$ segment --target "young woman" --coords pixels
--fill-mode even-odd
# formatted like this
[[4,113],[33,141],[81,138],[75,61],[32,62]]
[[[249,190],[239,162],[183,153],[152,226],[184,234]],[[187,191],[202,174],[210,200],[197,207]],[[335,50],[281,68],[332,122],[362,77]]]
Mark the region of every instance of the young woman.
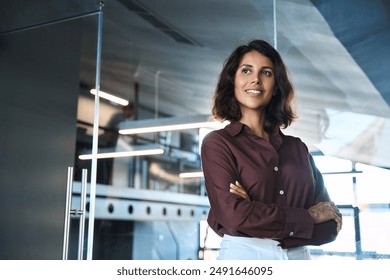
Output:
[[214,131],[208,134],[202,144],[201,156],[206,188],[211,206],[208,218],[209,226],[222,237],[219,259],[310,259],[310,254],[305,245],[320,245],[334,240],[342,226],[342,217],[335,204],[331,201],[323,184],[323,180],[305,144],[298,138],[284,135],[280,129],[288,127],[295,117],[292,107],[294,92],[288,77],[286,68],[278,52],[266,42],[261,40],[255,40],[246,45],[239,46],[227,59],[221,72],[214,96],[212,112],[215,119],[231,121],[224,129]]

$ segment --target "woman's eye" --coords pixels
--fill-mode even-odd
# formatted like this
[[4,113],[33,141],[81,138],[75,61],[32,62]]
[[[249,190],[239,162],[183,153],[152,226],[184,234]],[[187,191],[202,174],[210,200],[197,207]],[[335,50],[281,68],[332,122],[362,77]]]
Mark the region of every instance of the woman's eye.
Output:
[[242,72],[244,74],[249,74],[251,71],[248,69],[243,69]]
[[270,71],[266,70],[264,71],[263,72],[262,70],[261,75],[266,76],[272,76],[272,72]]

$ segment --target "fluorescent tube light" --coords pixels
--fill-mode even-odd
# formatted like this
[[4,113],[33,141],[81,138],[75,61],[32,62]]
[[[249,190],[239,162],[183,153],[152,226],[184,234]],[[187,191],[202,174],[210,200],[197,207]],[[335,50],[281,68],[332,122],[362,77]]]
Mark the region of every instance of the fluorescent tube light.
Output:
[[127,121],[120,124],[119,133],[123,135],[147,133],[167,131],[180,130],[202,128],[206,127],[213,128],[222,128],[225,124],[218,122],[206,121],[210,117],[206,115],[199,115],[200,116],[162,118],[131,121]]
[[204,127],[209,127],[211,123],[207,122],[203,122],[201,123],[196,123],[180,124],[176,124],[161,126],[156,126],[140,128],[126,129],[120,130],[119,133],[124,135],[133,134],[149,133],[156,132],[168,131],[179,130],[194,129]]
[[182,178],[198,178],[203,177],[203,172],[201,171],[197,172],[184,172],[179,174],[179,177]]
[[[121,105],[126,106],[129,104],[129,101],[126,100],[110,94],[99,90],[99,97],[100,97],[113,102]],[[96,89],[91,89],[90,92],[91,94],[96,95]]]
[[[105,159],[110,158],[127,157],[139,156],[152,155],[156,155],[163,154],[165,150],[159,147],[156,147],[156,145],[145,145],[145,147],[138,148],[134,147],[135,149],[125,151],[107,152],[98,153],[97,155],[97,159]],[[92,154],[85,154],[83,155],[79,155],[79,159],[82,160],[88,160],[92,159]]]

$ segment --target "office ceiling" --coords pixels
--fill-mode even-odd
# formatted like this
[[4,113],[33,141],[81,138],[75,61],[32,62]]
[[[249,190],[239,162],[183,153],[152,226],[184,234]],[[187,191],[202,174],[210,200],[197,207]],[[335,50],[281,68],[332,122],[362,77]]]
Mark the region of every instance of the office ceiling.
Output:
[[[143,114],[141,118],[153,117],[156,110],[161,116],[184,116],[200,114],[209,114],[212,94],[220,70],[225,59],[236,46],[255,38],[262,38],[275,45],[275,33],[277,48],[284,59],[294,82],[297,94],[296,104],[299,118],[286,132],[302,138],[312,151],[320,151],[326,154],[390,168],[390,111],[389,107],[390,97],[390,47],[390,1],[336,0],[192,0],[106,0],[104,4],[102,47],[101,89],[127,99],[138,99]],[[96,19],[84,29],[84,50],[82,60],[81,76],[82,86],[94,88],[95,74]],[[71,0],[65,9],[78,8],[80,2]],[[276,23],[273,15],[275,1]]]

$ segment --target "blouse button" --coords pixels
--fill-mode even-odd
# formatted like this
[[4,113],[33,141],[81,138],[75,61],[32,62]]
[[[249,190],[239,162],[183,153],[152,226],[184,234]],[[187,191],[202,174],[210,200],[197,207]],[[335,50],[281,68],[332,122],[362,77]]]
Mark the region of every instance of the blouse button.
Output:
[[279,192],[280,195],[283,195],[284,193],[283,189],[282,191],[281,189]]
[[278,171],[278,167],[275,166],[274,169],[274,171]]
[[293,236],[294,234],[294,232],[290,232],[289,235],[289,236]]

